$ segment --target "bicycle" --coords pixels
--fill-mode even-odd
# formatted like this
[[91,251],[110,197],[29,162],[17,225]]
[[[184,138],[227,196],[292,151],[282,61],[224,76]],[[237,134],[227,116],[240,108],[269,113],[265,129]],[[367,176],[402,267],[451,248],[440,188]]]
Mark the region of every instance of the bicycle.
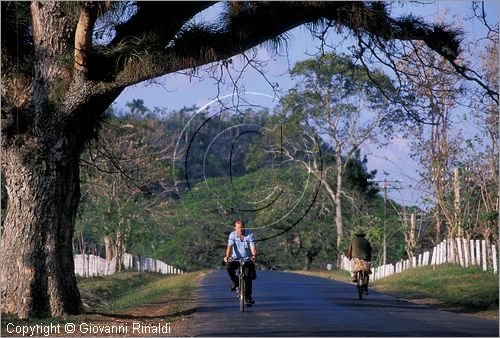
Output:
[[239,262],[239,268],[237,273],[239,282],[238,281],[237,294],[237,298],[239,299],[240,311],[243,312],[245,311],[246,294],[245,293],[246,287],[245,287],[248,272],[247,265],[251,260],[249,259],[244,260],[236,259],[232,258],[234,259],[229,259],[228,263],[229,262]]
[[356,272],[356,285],[358,293],[359,300],[363,300],[363,294],[368,295],[368,291],[369,275],[368,271],[363,270]]

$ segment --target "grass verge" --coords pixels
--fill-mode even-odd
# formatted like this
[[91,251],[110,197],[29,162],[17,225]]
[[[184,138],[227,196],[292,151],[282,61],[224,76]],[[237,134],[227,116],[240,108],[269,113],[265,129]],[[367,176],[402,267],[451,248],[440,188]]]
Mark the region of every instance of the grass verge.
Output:
[[201,271],[177,275],[165,275],[153,273],[135,272],[123,272],[109,276],[84,279],[78,279],[78,285],[86,313],[76,316],[69,316],[65,318],[53,318],[41,319],[31,318],[23,321],[10,314],[2,314],[2,335],[10,335],[5,330],[8,323],[27,326],[39,324],[43,325],[73,323],[78,324],[84,322],[98,323],[100,325],[111,325],[136,321],[156,323],[160,322],[173,322],[195,311],[194,295],[200,280],[207,272]]
[[196,272],[179,275],[164,275],[151,273],[129,272],[125,272],[109,276],[90,279],[83,279],[79,281],[79,289],[84,303],[90,311],[117,311],[152,303],[170,301],[180,302],[190,299],[196,288],[204,272]]
[[465,268],[450,264],[432,266],[409,270],[375,281],[372,286],[378,291],[389,293],[399,298],[414,300],[427,300],[431,304],[440,305],[444,308],[455,305],[457,311],[475,313],[481,313],[498,317],[499,297],[499,282],[498,275],[483,271],[475,267]]

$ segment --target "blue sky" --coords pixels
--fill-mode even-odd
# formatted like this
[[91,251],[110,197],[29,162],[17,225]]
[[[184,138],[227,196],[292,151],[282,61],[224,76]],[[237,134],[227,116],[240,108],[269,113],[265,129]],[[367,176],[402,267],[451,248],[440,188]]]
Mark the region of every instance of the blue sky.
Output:
[[[127,88],[117,99],[114,104],[117,109],[124,108],[126,103],[134,99],[142,99],[147,107],[165,107],[169,110],[176,110],[186,106],[196,106],[201,107],[209,102],[217,96],[217,87],[214,79],[207,78],[204,71],[200,70],[198,74],[201,78],[177,74],[172,74],[144,83]],[[418,189],[408,187],[417,185],[418,177],[416,173],[418,166],[409,155],[409,147],[405,139],[401,137],[396,137],[389,146],[383,149],[378,149],[374,146],[366,147],[363,153],[368,156],[368,169],[378,169],[377,180],[400,180],[404,182],[398,185],[404,189],[398,191],[394,190],[389,192],[391,198],[403,204],[419,203],[424,193]],[[311,34],[304,28],[300,27],[292,31],[288,40],[288,53],[284,55],[273,56],[264,48],[257,48],[257,55],[259,59],[266,61],[264,69],[268,80],[279,85],[280,90],[285,91],[295,85],[286,72],[298,61],[305,60],[317,51],[318,42],[311,38]],[[393,13],[399,15],[411,13],[415,15],[424,17],[427,21],[432,21],[447,8],[449,12],[447,22],[451,24],[461,24],[468,38],[476,40],[484,35],[484,28],[476,21],[466,19],[473,13],[470,9],[473,4],[469,1],[441,1],[429,4],[412,4],[396,5]],[[273,96],[273,91],[262,75],[251,69],[244,73],[240,82],[244,90],[261,93]],[[498,1],[488,1],[485,3],[488,22],[498,25]],[[210,20],[214,11],[200,14],[198,20]],[[220,95],[230,94],[232,90],[231,86],[220,88]],[[337,50],[346,52],[351,41],[345,41]],[[474,126],[465,121],[462,128],[474,133]],[[236,57],[235,66],[241,65]],[[475,47],[471,47],[471,52],[475,52]],[[336,39],[340,42],[340,35]]]

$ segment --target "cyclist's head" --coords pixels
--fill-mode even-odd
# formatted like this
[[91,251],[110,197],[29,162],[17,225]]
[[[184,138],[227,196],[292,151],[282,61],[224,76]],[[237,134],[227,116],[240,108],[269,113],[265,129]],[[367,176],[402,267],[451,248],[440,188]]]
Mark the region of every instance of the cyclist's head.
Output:
[[242,219],[238,219],[236,220],[235,220],[233,224],[236,230],[240,229],[244,229],[245,227],[244,221]]
[[244,228],[245,226],[245,222],[240,218],[237,219],[237,220],[233,222],[234,227],[237,228]]

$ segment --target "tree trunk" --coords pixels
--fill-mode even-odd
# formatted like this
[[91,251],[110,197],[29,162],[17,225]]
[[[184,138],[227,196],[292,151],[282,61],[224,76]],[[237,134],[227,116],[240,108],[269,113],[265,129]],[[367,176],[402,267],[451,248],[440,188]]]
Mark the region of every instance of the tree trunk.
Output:
[[113,258],[113,251],[111,241],[111,237],[107,234],[106,234],[103,239],[104,240],[105,248],[105,259],[111,261]]
[[[124,250],[123,249],[123,232],[119,230],[117,231],[116,232],[116,236],[114,250],[115,256],[114,256],[116,260],[115,263],[115,271],[117,272],[121,272],[122,270],[122,265],[121,263],[123,255]],[[124,221],[120,221],[121,224]]]
[[80,195],[79,178],[79,151],[75,151],[74,142],[64,136],[42,135],[25,139],[22,145],[11,145],[3,148],[3,168],[5,172],[7,193],[9,198],[1,241],[2,251],[1,269],[2,299],[2,312],[15,313],[21,318],[55,316],[81,313],[82,306],[74,272],[74,265],[72,247],[72,239],[77,208]]
[[339,158],[337,158],[337,180],[336,195],[336,199],[335,203],[336,205],[335,220],[337,232],[337,268],[340,268],[341,264],[341,244],[343,237],[343,221],[341,197],[342,193],[342,160]]
[[312,259],[311,255],[309,251],[306,251],[304,257],[304,270],[309,270],[310,265],[312,261]]

